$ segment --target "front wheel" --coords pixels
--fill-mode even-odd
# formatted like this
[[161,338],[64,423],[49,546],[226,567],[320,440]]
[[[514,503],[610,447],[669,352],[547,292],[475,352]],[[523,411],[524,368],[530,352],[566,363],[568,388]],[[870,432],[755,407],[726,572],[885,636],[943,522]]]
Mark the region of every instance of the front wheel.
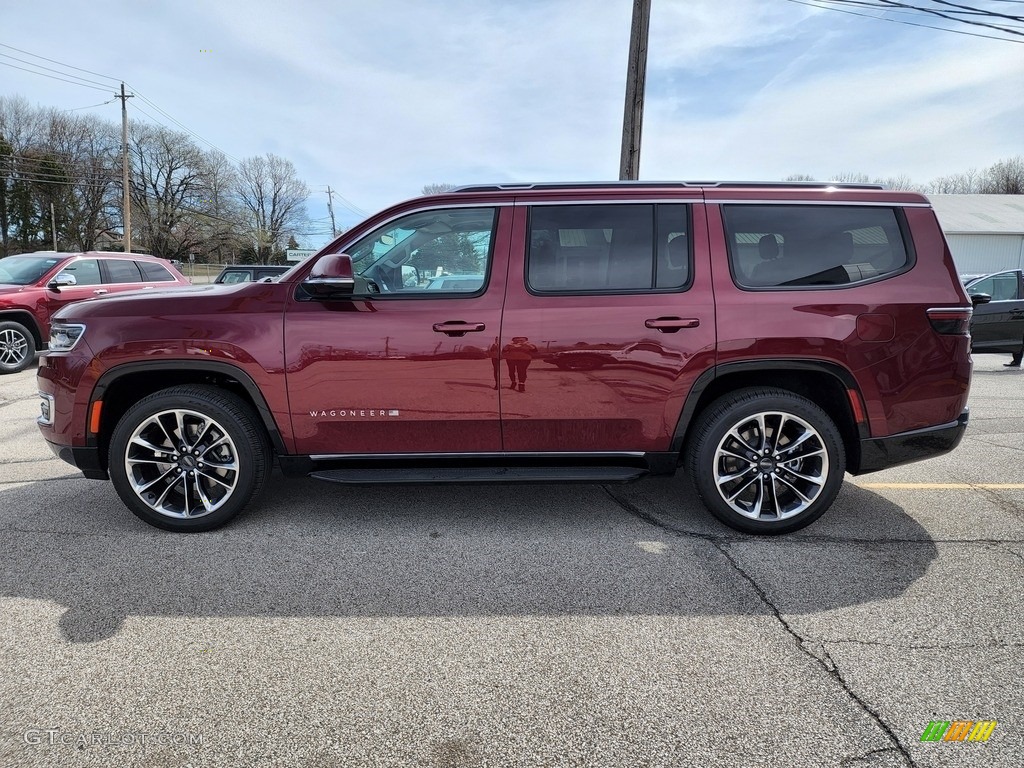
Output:
[[815,403],[791,392],[772,388],[749,388],[730,393],[715,401],[702,412],[688,447],[689,473],[702,502],[715,517],[732,528],[754,534],[783,534],[805,527],[822,515],[832,504],[839,492],[845,471],[845,452],[840,434],[833,420]]
[[19,323],[11,321],[0,322],[0,374],[16,373],[28,367],[34,361],[36,350],[35,339],[30,331],[24,326]]
[[119,497],[137,517],[156,527],[179,532],[209,531],[231,521],[262,488],[270,468],[271,457],[267,436],[249,405],[233,394],[209,386],[185,385],[163,390],[140,400],[123,415],[112,434],[109,455],[109,474]]

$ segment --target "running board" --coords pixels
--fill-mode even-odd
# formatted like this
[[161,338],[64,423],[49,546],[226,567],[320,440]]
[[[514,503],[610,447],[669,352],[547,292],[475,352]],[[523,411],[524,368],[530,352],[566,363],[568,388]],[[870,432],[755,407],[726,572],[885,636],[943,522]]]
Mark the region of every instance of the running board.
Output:
[[468,484],[503,483],[628,483],[639,479],[649,473],[646,469],[624,466],[564,466],[560,467],[467,467],[363,469],[340,469],[315,471],[309,474],[315,479],[344,484],[446,484],[451,483]]

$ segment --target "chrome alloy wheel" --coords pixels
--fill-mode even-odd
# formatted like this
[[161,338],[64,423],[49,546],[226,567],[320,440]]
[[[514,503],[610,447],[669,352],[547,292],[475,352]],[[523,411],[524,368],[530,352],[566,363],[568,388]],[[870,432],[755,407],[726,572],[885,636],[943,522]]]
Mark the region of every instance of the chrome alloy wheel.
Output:
[[129,439],[124,459],[124,469],[133,491],[144,504],[157,513],[171,518],[197,518],[212,513],[228,501],[238,484],[239,474],[238,452],[226,429],[208,416],[195,411],[175,409],[162,411],[147,418],[137,427]]
[[0,364],[8,366],[16,366],[23,362],[28,352],[28,342],[23,334],[12,328],[0,329]]
[[808,422],[789,413],[773,411],[754,414],[738,422],[729,429],[716,448],[714,468],[716,486],[721,497],[732,510],[750,519],[783,520],[799,514],[811,506],[821,493],[829,475],[829,459],[822,436]]

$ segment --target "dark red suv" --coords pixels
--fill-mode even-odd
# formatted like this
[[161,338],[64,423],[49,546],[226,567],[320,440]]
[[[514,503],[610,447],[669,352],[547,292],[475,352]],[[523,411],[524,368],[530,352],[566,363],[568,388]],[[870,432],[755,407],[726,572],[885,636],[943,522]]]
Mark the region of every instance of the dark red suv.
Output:
[[115,252],[89,252],[67,253],[49,251],[20,254],[0,259],[0,374],[13,373],[28,367],[34,361],[36,351],[43,348],[50,333],[50,319],[53,313],[69,303],[116,293],[151,288],[156,285],[188,286],[190,282],[166,260],[140,254]]
[[[277,282],[222,286],[199,292],[156,292],[71,306],[58,313],[38,375],[42,400],[41,431],[56,453],[93,478],[110,479],[130,510],[153,525],[176,531],[205,531],[233,519],[260,489],[275,462],[284,473],[346,483],[529,482],[623,482],[686,467],[706,507],[725,524],[753,533],[783,533],[807,525],[831,506],[846,472],[859,474],[944,453],[956,447],[967,424],[971,308],[930,204],[920,195],[858,185],[637,183],[477,186],[408,201],[375,215]],[[443,274],[463,277],[444,288]]]

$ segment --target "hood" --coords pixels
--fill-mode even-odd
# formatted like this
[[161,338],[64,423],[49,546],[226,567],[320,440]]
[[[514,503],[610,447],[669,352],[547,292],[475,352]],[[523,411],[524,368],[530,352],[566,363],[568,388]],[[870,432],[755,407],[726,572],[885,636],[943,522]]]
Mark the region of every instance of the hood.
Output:
[[241,283],[232,285],[222,284],[210,284],[182,287],[150,288],[86,299],[68,304],[54,314],[54,320],[84,320],[90,317],[115,316],[119,317],[144,316],[176,316],[226,311],[231,311],[237,307],[240,299],[263,300],[269,296],[268,288],[288,289],[284,284],[272,283]]

